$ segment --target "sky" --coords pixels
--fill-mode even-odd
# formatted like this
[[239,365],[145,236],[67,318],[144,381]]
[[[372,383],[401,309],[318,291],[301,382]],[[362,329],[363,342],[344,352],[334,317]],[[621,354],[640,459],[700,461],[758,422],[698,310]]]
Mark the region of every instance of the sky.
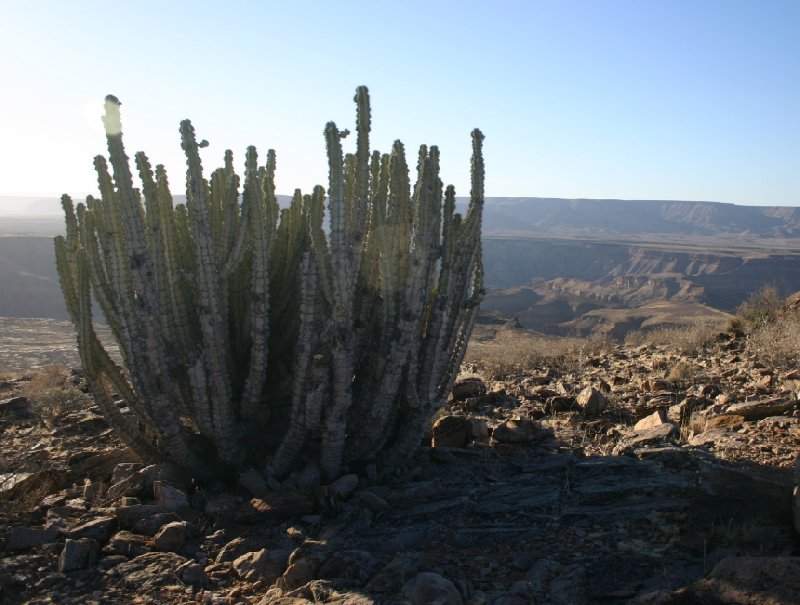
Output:
[[328,183],[323,131],[327,120],[352,129],[355,116],[353,94],[357,85],[368,85],[372,102],[372,148],[388,152],[395,138],[403,141],[413,160],[420,143],[439,145],[443,181],[454,184],[459,195],[469,195],[470,131],[477,126],[485,133],[486,196],[704,200],[743,204],[800,206],[800,3],[796,0],[482,0],[325,1],[127,2],[0,1],[0,195],[71,195],[80,198],[97,190],[91,159],[106,150],[100,117],[106,93],[121,99],[124,140],[129,155],[143,149],[153,163],[166,164],[174,194],[181,193],[186,167],[179,144],[178,122],[190,117],[200,137],[211,142],[202,152],[207,173],[221,164],[225,149],[231,149],[240,168],[247,145],[256,145],[263,159],[269,147],[277,151],[277,191],[286,194]]

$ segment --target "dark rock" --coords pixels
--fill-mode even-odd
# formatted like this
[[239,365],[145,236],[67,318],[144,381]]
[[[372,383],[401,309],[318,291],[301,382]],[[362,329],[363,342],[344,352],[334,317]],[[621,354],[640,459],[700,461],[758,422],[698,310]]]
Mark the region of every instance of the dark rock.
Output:
[[545,413],[551,413],[568,411],[576,408],[577,406],[576,397],[569,395],[556,395],[547,398],[544,408]]
[[341,500],[346,500],[355,489],[357,487],[359,480],[358,476],[354,474],[348,474],[340,477],[330,484],[330,488],[333,494]]
[[175,512],[189,505],[187,494],[183,491],[156,479],[153,483],[153,491],[156,503],[163,510],[169,512]]
[[423,556],[418,553],[406,553],[396,557],[382,569],[375,574],[365,587],[365,590],[371,593],[388,593],[395,594],[399,593],[407,582],[418,573],[419,568],[423,562]]
[[344,550],[335,553],[323,563],[319,570],[320,579],[345,580],[345,585],[361,586],[368,581],[378,567],[378,562],[369,552],[361,550]]
[[677,430],[675,426],[670,423],[666,423],[656,427],[638,432],[621,440],[615,447],[613,451],[613,455],[622,455],[632,453],[638,448],[656,445],[661,445],[674,441]]
[[552,431],[546,429],[537,421],[526,419],[510,419],[504,421],[493,430],[492,437],[499,442],[517,444],[539,442],[552,435]]
[[234,560],[232,566],[239,577],[246,581],[253,582],[260,580],[269,585],[283,575],[287,568],[287,564],[290,553],[289,549],[270,550],[262,549],[255,552],[248,552]]
[[800,605],[800,557],[737,557],[725,559],[719,562],[706,579],[700,580],[692,585],[689,592],[696,603],[733,603],[747,605]]
[[129,561],[117,565],[113,570],[115,576],[123,588],[134,591],[138,594],[146,593],[162,586],[173,585],[177,582],[176,572],[188,560],[174,553],[158,552],[150,552],[135,557]]
[[366,490],[360,490],[357,494],[360,501],[368,508],[374,512],[381,512],[389,509],[389,504],[382,498],[373,492]]
[[486,392],[486,387],[484,382],[478,378],[470,378],[456,382],[453,388],[452,395],[453,399],[457,401],[463,401],[471,397],[478,397],[483,396]]
[[181,549],[186,539],[187,533],[187,526],[186,522],[181,521],[178,521],[165,524],[154,537],[154,546],[155,550],[166,552],[176,552]]
[[146,553],[152,550],[154,544],[151,538],[137,534],[124,530],[116,533],[109,541],[104,550],[112,554],[124,555],[130,557],[138,556]]
[[100,546],[96,540],[89,538],[72,539],[68,538],[59,557],[58,568],[61,573],[82,569],[84,569],[96,563],[99,554]]
[[160,512],[148,517],[138,520],[130,527],[133,532],[150,536],[154,536],[166,524],[183,520],[176,513],[166,512]]
[[452,581],[438,574],[431,572],[421,572],[403,586],[403,593],[410,601],[412,605],[429,605],[433,603],[440,605],[463,605],[463,599],[460,593]]
[[193,562],[189,562],[179,567],[178,574],[181,580],[190,586],[201,587],[207,586],[209,582],[209,578],[206,574],[202,565]]
[[27,550],[39,547],[45,544],[51,543],[58,539],[63,530],[54,527],[46,528],[36,528],[20,526],[16,526],[11,528],[9,539],[7,546],[8,550],[16,551],[21,550]]
[[439,418],[434,422],[432,430],[433,437],[432,442],[433,447],[463,447],[467,444],[471,431],[471,426],[469,418],[465,416],[451,415],[447,415]]
[[233,561],[246,553],[257,550],[256,544],[244,538],[235,538],[224,545],[217,555],[215,562],[218,564],[233,562]]
[[130,462],[123,462],[116,465],[113,470],[111,479],[111,483],[114,484],[118,483],[127,478],[133,475],[143,468],[144,468],[144,465],[140,463]]
[[102,544],[108,541],[108,540],[117,528],[118,523],[116,518],[107,516],[103,516],[91,520],[77,526],[70,530],[68,534],[69,537],[76,540],[83,538],[91,538]]
[[260,498],[254,498],[240,507],[235,519],[240,523],[249,524],[256,524],[268,519],[277,519],[313,513],[313,500],[308,496],[298,491],[283,491],[281,492],[271,492]]
[[298,548],[290,557],[289,565],[280,579],[281,586],[285,589],[292,590],[300,587],[317,578],[319,570],[322,564],[327,558],[326,554],[318,551],[307,553]]
[[146,480],[144,476],[137,472],[127,477],[116,483],[113,483],[107,490],[105,498],[107,502],[113,502],[123,497],[130,496],[137,496],[143,492],[146,486]]
[[129,506],[120,506],[115,508],[115,514],[122,528],[132,528],[136,523],[154,516],[155,515],[163,512],[159,506],[155,505],[134,504]]

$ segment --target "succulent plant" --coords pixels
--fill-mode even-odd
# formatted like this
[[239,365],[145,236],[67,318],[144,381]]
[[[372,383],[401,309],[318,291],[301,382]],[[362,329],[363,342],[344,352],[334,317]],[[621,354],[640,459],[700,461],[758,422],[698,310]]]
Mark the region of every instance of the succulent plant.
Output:
[[[402,465],[414,451],[434,413],[445,403],[463,356],[483,292],[480,238],[484,174],[481,132],[474,129],[470,202],[465,217],[457,213],[454,187],[443,188],[439,175],[439,149],[421,146],[413,189],[403,146],[398,140],[387,155],[369,151],[370,107],[367,87],[357,88],[356,152],[344,154],[341,140],[348,134],[331,122],[324,128],[330,174],[328,192],[318,185],[310,195],[296,191],[288,207],[280,208],[275,193],[276,156],[271,149],[261,166],[254,146],[246,152],[243,184],[234,170],[232,152],[226,151],[223,166],[205,178],[198,143],[190,121],[180,123],[181,139],[187,162],[185,204],[174,203],[163,165],[153,169],[144,153],[134,155],[141,187],[137,189],[123,145],[119,100],[107,96],[104,119],[110,159],[95,157],[100,195],[75,206],[69,196],[63,196],[67,234],[55,240],[58,269],[65,300],[77,333],[81,359],[95,399],[123,440],[144,460],[170,462],[201,480],[252,467],[277,479],[304,465],[318,465],[327,481],[370,463],[387,472]],[[92,325],[98,307],[119,343],[121,365],[102,347]]]

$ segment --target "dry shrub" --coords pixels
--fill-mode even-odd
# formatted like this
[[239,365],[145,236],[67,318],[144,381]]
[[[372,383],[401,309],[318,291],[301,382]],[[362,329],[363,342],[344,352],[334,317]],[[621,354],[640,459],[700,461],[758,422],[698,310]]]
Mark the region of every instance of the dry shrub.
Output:
[[63,415],[84,409],[90,405],[90,399],[71,382],[69,373],[63,366],[52,365],[45,367],[22,386],[22,393],[29,401],[32,410],[36,412],[47,424],[52,424]]
[[737,311],[737,318],[742,322],[745,332],[751,332],[776,323],[783,314],[785,302],[776,286],[765,286],[751,294],[739,307]]
[[714,342],[717,336],[724,327],[722,322],[699,322],[694,324],[679,326],[663,326],[647,331],[638,331],[630,333],[625,339],[625,343],[632,346],[646,345],[670,347],[680,354],[691,355],[697,355]]
[[490,380],[501,380],[543,369],[555,367],[568,371],[579,371],[585,367],[591,358],[609,352],[614,343],[604,336],[557,338],[526,334],[510,331],[499,331],[493,340],[471,342],[464,362],[465,366],[473,366]]
[[789,366],[794,366],[800,363],[800,316],[796,313],[790,313],[784,315],[775,322],[763,325],[752,332],[749,336],[749,347],[760,361],[766,365],[774,367]]
[[701,372],[699,368],[685,361],[680,361],[671,368],[664,378],[681,388],[687,388],[697,381],[701,377]]

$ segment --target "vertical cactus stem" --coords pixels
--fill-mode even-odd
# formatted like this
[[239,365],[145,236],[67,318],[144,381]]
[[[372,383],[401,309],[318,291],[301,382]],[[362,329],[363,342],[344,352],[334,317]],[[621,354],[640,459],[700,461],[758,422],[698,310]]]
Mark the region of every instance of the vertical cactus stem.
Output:
[[197,302],[209,391],[208,396],[211,405],[214,433],[210,436],[217,448],[220,458],[227,463],[237,464],[242,459],[243,451],[237,438],[228,365],[226,355],[228,348],[227,319],[221,312],[221,285],[212,236],[207,198],[207,185],[203,177],[201,161],[193,127],[188,120],[183,120],[180,127],[183,148],[187,159],[187,202],[190,206],[190,220],[194,240],[196,260]]
[[61,204],[65,214],[66,230],[66,241],[69,242],[71,247],[76,248],[78,244],[78,224],[73,201],[69,195],[64,194],[61,198]]
[[325,135],[329,167],[329,186],[328,191],[330,214],[330,235],[329,248],[331,256],[332,280],[332,290],[334,305],[334,317],[338,324],[343,325],[347,320],[346,310],[347,289],[349,270],[346,263],[346,209],[344,164],[341,141],[341,133],[333,122],[326,124]]
[[[353,281],[358,274],[360,267],[360,253],[366,234],[366,228],[369,210],[370,176],[370,160],[369,137],[371,125],[371,118],[369,94],[366,86],[359,86],[354,97],[357,108],[357,148],[355,156],[355,177],[354,198],[352,204],[351,233],[350,232],[352,275]],[[351,284],[351,289],[354,285],[354,280]]]
[[249,365],[242,398],[242,413],[245,418],[256,419],[260,412],[268,411],[266,406],[262,406],[261,396],[266,379],[267,352],[269,295],[268,280],[269,241],[265,213],[266,203],[258,175],[258,166],[256,148],[251,146],[247,149],[246,162],[245,191],[244,197],[250,207],[249,213],[252,218],[250,222],[251,235],[250,240],[253,255],[250,285],[250,305],[251,345],[249,359]]
[[269,465],[271,473],[280,476],[287,472],[305,443],[309,427],[307,420],[307,408],[312,395],[319,386],[309,388],[308,381],[314,349],[314,338],[316,294],[317,290],[315,272],[311,254],[307,252],[303,256],[301,272],[301,288],[299,314],[300,320],[294,364],[291,411],[288,428],[278,448]]

